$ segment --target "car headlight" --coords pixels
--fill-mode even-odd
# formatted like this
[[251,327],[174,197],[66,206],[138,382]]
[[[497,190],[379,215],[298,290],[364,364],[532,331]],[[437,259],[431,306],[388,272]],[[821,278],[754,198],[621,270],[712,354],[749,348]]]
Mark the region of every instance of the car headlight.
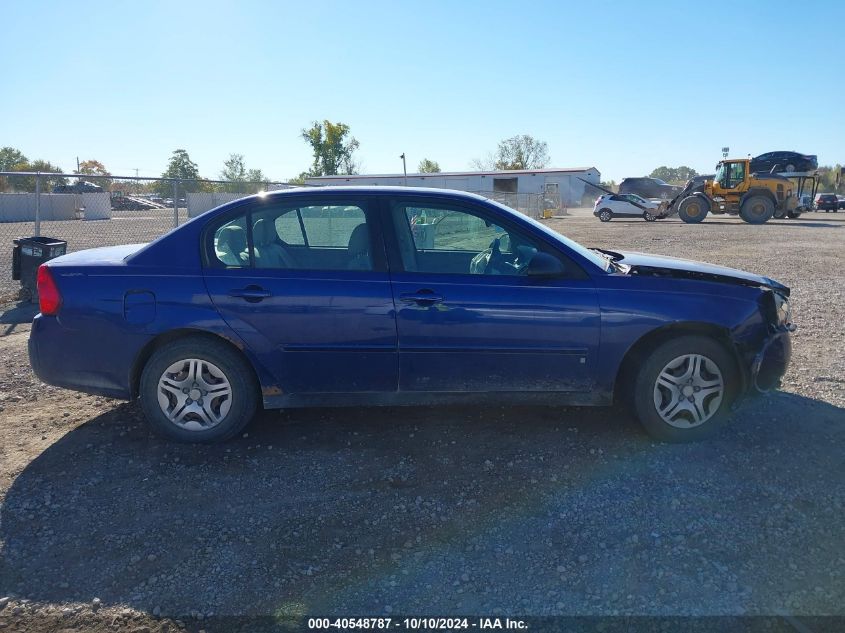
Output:
[[787,324],[791,322],[791,313],[788,298],[778,293],[774,293],[778,325]]

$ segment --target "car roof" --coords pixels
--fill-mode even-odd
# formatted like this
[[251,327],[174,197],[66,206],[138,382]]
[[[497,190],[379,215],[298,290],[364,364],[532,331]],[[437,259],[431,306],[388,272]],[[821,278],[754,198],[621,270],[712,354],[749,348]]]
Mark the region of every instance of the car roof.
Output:
[[339,186],[297,187],[281,190],[262,192],[249,197],[271,198],[296,195],[348,193],[355,194],[409,194],[427,196],[445,196],[463,198],[476,201],[489,202],[489,199],[477,194],[469,192],[443,188],[392,186],[364,185],[341,185]]

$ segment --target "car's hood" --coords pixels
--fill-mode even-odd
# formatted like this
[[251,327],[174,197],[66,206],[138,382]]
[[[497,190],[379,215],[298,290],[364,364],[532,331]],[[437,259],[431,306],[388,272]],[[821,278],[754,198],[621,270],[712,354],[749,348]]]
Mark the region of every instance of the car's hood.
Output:
[[789,288],[778,282],[769,278],[740,270],[701,262],[665,256],[660,256],[634,252],[614,251],[615,252],[604,251],[618,257],[617,262],[631,267],[630,274],[665,276],[704,280],[771,288],[785,295],[789,295]]
[[61,256],[50,261],[50,266],[95,266],[121,264],[125,258],[141,249],[145,244],[132,244],[126,245],[94,248],[78,251]]

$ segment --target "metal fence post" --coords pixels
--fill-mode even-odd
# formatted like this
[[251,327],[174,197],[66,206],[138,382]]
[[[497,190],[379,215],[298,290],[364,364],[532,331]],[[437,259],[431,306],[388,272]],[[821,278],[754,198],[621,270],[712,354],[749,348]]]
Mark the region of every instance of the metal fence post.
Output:
[[34,232],[35,236],[40,236],[41,210],[41,177],[39,172],[37,172],[35,178],[35,223]]
[[179,181],[178,179],[173,181],[173,192],[174,224],[174,228],[179,226],[178,198]]

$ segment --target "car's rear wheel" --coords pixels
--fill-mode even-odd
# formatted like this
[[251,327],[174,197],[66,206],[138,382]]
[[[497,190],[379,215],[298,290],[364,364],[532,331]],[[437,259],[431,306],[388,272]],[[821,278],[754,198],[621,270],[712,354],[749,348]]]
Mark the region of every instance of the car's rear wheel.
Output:
[[774,216],[775,206],[771,199],[764,196],[756,195],[750,197],[743,202],[740,209],[740,214],[743,220],[750,224],[761,224],[766,222]]
[[735,396],[738,379],[734,360],[722,344],[713,339],[702,336],[688,335],[666,341],[652,350],[638,372],[633,388],[633,402],[636,415],[649,434],[662,441],[673,442],[695,441],[710,436],[720,428],[727,419],[731,403]]
[[681,201],[678,208],[678,214],[682,221],[686,223],[700,223],[705,219],[710,209],[708,201],[700,196],[688,196]]
[[258,391],[251,369],[243,357],[224,343],[203,337],[189,337],[159,348],[153,353],[142,371],[139,392],[142,408],[148,421],[155,430],[171,439],[183,442],[207,443],[226,440],[240,432],[254,416],[258,403]]
[[604,222],[608,222],[612,219],[613,215],[611,211],[607,209],[602,209],[599,213],[599,217],[600,221]]

